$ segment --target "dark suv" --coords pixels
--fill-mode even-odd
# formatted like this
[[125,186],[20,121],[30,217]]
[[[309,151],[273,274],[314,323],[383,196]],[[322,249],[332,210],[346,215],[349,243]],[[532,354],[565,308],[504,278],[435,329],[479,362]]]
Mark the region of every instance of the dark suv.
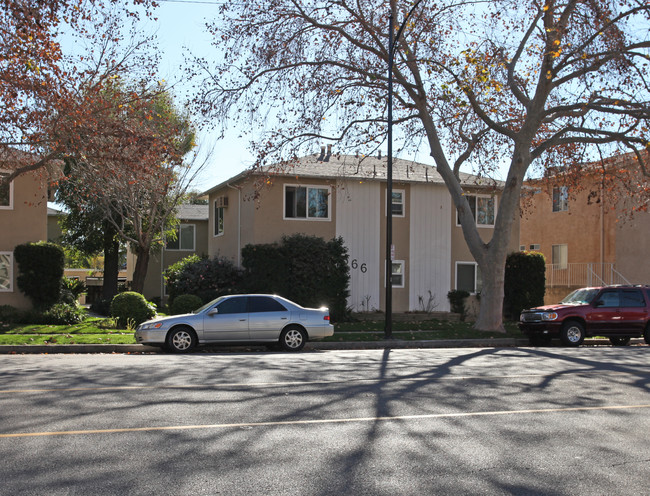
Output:
[[571,293],[558,304],[539,307],[523,311],[520,316],[519,329],[528,336],[532,344],[547,342],[554,337],[559,337],[563,344],[570,346],[579,346],[585,337],[598,336],[608,337],[613,345],[627,345],[632,337],[644,337],[646,343],[650,344],[650,286],[604,286],[579,289]]

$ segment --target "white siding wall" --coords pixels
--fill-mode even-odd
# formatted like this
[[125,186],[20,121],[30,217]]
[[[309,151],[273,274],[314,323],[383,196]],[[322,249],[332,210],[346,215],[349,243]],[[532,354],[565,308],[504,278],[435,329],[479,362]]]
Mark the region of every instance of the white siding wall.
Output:
[[380,188],[379,183],[370,182],[360,183],[353,181],[339,181],[337,185],[336,224],[336,235],[343,238],[348,249],[350,267],[350,282],[348,304],[354,311],[367,311],[380,308],[380,299],[380,264]]
[[434,294],[437,305],[434,311],[449,311],[449,303],[446,295],[451,288],[451,204],[448,193],[445,187],[441,185],[432,185],[412,184],[409,205],[410,219],[410,252],[409,275],[409,302],[410,310],[420,310],[419,297],[423,298],[425,305],[429,298],[429,291]]

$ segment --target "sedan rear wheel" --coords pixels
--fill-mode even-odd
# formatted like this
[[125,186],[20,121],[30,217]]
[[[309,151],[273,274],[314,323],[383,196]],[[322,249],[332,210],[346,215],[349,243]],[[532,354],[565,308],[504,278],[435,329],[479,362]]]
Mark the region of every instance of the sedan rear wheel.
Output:
[[567,321],[563,326],[560,334],[561,340],[565,346],[578,347],[583,341],[585,336],[585,332],[584,327],[580,322],[576,321]]
[[610,337],[609,339],[612,345],[617,346],[627,346],[630,342],[631,337]]
[[195,347],[197,341],[196,336],[191,328],[187,327],[180,327],[172,330],[167,337],[167,348],[175,353],[187,353]]
[[298,351],[302,349],[306,343],[307,339],[305,331],[300,328],[296,326],[290,326],[283,330],[280,336],[280,344],[284,350],[289,351]]

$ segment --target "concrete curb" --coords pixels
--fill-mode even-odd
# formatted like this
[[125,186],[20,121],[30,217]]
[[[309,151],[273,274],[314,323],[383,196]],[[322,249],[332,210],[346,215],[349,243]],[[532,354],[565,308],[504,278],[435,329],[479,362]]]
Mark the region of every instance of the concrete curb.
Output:
[[[305,351],[332,350],[394,349],[439,348],[489,348],[530,347],[528,339],[516,338],[421,340],[388,340],[361,342],[310,342],[305,346]],[[113,353],[124,354],[146,354],[150,353],[161,354],[168,353],[155,346],[132,344],[127,345],[111,344],[95,344],[61,345],[53,344],[51,345],[0,345],[0,354],[94,354],[98,353],[109,354]],[[198,348],[199,352],[217,353],[221,351],[246,350],[264,348],[257,345],[225,346]],[[582,345],[608,345],[610,340],[598,339],[586,339]],[[632,340],[632,344],[645,344],[642,340]]]

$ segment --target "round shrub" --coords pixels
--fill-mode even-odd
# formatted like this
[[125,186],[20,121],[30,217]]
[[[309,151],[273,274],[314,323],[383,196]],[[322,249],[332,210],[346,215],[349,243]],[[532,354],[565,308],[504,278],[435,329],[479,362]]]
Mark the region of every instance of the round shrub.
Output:
[[173,300],[171,307],[171,314],[175,315],[182,314],[190,313],[202,306],[203,303],[201,298],[195,295],[191,294],[185,294],[179,296]]
[[47,310],[43,312],[42,316],[44,325],[69,325],[81,323],[85,317],[85,310],[77,306],[75,300],[75,304],[71,305],[60,303],[55,304]]
[[148,302],[141,293],[134,292],[124,292],[116,295],[111,302],[111,316],[116,319],[117,323],[120,328],[134,327],[147,320],[153,318],[156,314],[154,305]]

